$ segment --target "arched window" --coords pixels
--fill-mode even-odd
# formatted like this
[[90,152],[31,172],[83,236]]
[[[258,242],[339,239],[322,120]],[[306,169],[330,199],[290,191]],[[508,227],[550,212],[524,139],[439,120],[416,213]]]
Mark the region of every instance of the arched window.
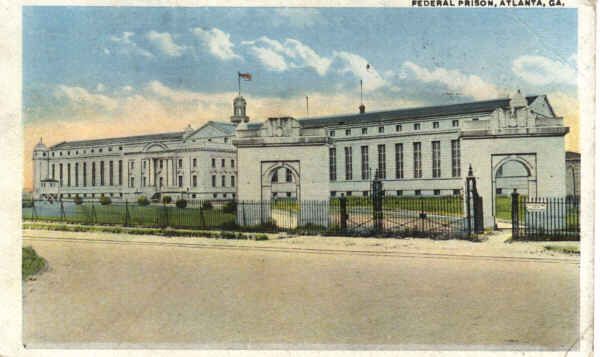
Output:
[[286,169],[286,182],[290,183],[291,182],[293,181],[292,174],[291,170],[290,169]]
[[274,171],[272,175],[271,180],[272,183],[276,183],[278,182],[278,178],[277,171]]

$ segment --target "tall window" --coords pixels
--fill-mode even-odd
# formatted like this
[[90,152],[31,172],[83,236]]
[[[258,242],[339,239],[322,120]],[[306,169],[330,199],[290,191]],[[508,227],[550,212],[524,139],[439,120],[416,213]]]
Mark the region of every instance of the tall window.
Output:
[[[130,177],[130,187],[134,187],[135,185],[135,179],[134,177]],[[161,185],[162,187],[162,183],[161,181]],[[161,179],[162,181],[162,176]]]
[[124,183],[122,182],[123,176],[123,164],[122,160],[119,160],[118,163],[118,183],[120,186]]
[[422,176],[422,172],[421,151],[421,143],[419,142],[414,142],[413,145],[413,160],[414,174],[414,178],[421,178]]
[[454,177],[458,177],[461,175],[460,164],[460,141],[458,140],[452,140],[451,142],[452,158],[452,176]]
[[55,179],[55,164],[52,164],[52,179]]
[[227,176],[223,175],[221,177],[221,185],[222,187],[226,187],[226,177]]
[[113,160],[109,161],[109,185],[112,186],[114,185],[114,175],[113,164]]
[[104,161],[100,161],[100,186],[104,186],[105,185],[104,174]]
[[92,183],[91,181],[92,186],[96,186],[96,163],[94,162],[92,162],[92,166],[91,171],[92,169],[92,174],[91,179],[92,177]]
[[235,177],[233,174],[230,178],[231,183],[231,187],[235,187]]
[[79,163],[75,163],[75,186],[79,186]]
[[336,157],[336,148],[330,148],[329,151],[329,173],[330,181],[334,181],[337,179],[336,170],[337,172]]
[[233,159],[230,160],[231,168],[235,168],[235,160]]
[[291,183],[293,180],[292,176],[292,172],[291,170],[286,168],[286,182]]
[[346,147],[344,148],[345,164],[345,179],[348,180],[352,180],[352,147]]
[[63,184],[63,164],[61,164],[63,163],[59,164],[59,174],[60,186],[64,185]]
[[386,151],[385,144],[381,144],[377,146],[378,150],[378,172],[379,178],[381,178],[385,179],[386,177]]
[[182,159],[178,159],[178,168],[183,168],[183,161]]
[[197,187],[197,177],[198,176],[194,175],[192,177],[192,185],[193,187]]
[[198,159],[194,158],[192,160],[192,165],[194,168],[197,167],[197,160]]
[[432,177],[437,178],[441,177],[441,154],[440,141],[432,141]]
[[69,162],[67,165],[67,186],[71,186],[71,165]]
[[369,160],[368,150],[368,146],[361,146],[361,179],[365,180],[369,179],[369,171],[368,173],[369,168],[369,164],[368,160]]
[[87,163],[85,162],[83,162],[83,168],[82,166],[83,174],[83,186],[86,187],[87,185]]
[[222,159],[221,162],[221,167],[225,167],[225,159]]
[[211,160],[211,167],[215,168],[216,166],[216,160],[217,159],[213,158]]
[[183,187],[183,177],[184,176],[180,175],[178,177],[178,187]]
[[395,160],[396,166],[395,171],[396,177],[397,179],[404,178],[403,161],[403,145],[402,143],[398,143],[396,144],[395,145]]
[[212,180],[211,184],[212,182],[212,187],[216,187],[216,175],[212,175]]

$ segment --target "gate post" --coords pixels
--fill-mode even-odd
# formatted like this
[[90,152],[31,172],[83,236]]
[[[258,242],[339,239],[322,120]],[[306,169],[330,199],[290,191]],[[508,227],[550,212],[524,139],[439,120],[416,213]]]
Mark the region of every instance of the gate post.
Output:
[[347,203],[346,198],[342,193],[342,195],[339,201],[340,209],[340,228],[343,233],[347,230],[347,221],[348,217],[347,210]]
[[61,221],[65,221],[66,216],[65,214],[63,202],[61,197],[60,202],[60,209]]
[[374,230],[379,233],[383,231],[383,223],[382,200],[382,182],[381,182],[379,170],[375,170],[375,177],[372,184],[372,189],[373,193],[372,195]]
[[129,224],[129,217],[128,202],[129,201],[125,200],[125,219],[124,226],[128,226]]
[[468,174],[466,180],[466,187],[465,192],[466,196],[465,200],[466,208],[467,233],[470,236],[473,232],[472,227],[471,204],[472,193],[471,188],[471,180],[473,180],[474,179],[471,165],[469,165],[469,169]]
[[511,194],[511,215],[512,231],[512,235],[513,239],[518,237],[519,235],[519,195],[516,189],[516,187]]

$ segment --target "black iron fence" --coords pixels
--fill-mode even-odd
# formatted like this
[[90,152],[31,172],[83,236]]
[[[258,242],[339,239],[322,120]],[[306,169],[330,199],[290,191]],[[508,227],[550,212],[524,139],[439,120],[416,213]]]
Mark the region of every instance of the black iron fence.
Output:
[[580,240],[580,202],[579,197],[556,198],[528,197],[521,196],[516,192],[512,194],[511,214],[512,224],[512,235],[514,240],[536,240],[540,241],[551,240]]
[[47,220],[86,224],[109,224],[133,226],[239,230],[272,232],[281,231],[312,234],[320,234],[396,236],[424,236],[438,238],[455,238],[470,237],[473,232],[469,228],[464,210],[463,196],[405,197],[394,196],[375,200],[371,197],[358,197],[334,198],[324,201],[299,201],[292,199],[282,199],[270,201],[233,201],[217,202],[194,200],[187,201],[185,207],[174,204],[152,203],[143,205],[122,201],[103,205],[97,201],[77,202],[73,200],[53,201],[23,201],[23,218],[30,220]]

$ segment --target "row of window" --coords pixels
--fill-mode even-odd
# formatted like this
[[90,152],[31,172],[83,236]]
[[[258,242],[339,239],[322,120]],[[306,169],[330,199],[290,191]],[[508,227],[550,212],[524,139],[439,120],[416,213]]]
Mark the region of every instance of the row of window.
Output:
[[[63,163],[58,164],[58,170],[59,182],[61,186],[65,185],[64,175],[66,177],[66,186],[80,186],[87,187],[89,183],[92,186],[105,186],[107,183],[109,186],[118,185],[122,185],[123,179],[123,165],[122,160],[118,160],[117,165],[118,174],[115,182],[114,168],[115,162],[111,160],[107,162],[108,166],[108,181],[105,172],[105,161],[100,161],[97,166],[95,161],[88,166],[88,162],[70,164],[72,163],[63,164]],[[51,178],[56,180],[56,174],[57,164],[51,164]],[[99,172],[99,182],[97,182],[97,169]],[[88,171],[91,175],[88,182]],[[80,168],[82,173],[80,183]]]
[[[63,152],[65,156],[69,156],[73,155],[86,154],[88,153],[88,149],[83,149],[80,151],[81,150],[77,150],[71,151],[72,150],[64,151],[57,151],[59,152],[53,151],[51,152],[51,156],[54,157],[58,154],[58,156],[63,156]],[[104,149],[105,148],[93,148],[89,150],[90,153],[103,153]],[[106,148],[107,152],[112,152],[114,147],[110,146]],[[122,146],[117,146],[119,147],[115,148],[122,152]],[[43,156],[46,156],[45,152]]]
[[[441,163],[441,145],[440,141],[431,141],[432,161],[432,178],[438,178],[442,177]],[[413,166],[413,178],[423,178],[422,165],[422,142],[412,142]],[[387,179],[386,156],[386,144],[379,144],[377,147],[377,166],[373,177],[377,177],[383,179]],[[400,179],[405,178],[404,167],[404,153],[405,149],[403,143],[398,143],[394,145],[395,153],[395,178]],[[451,140],[451,153],[452,177],[460,177],[460,140]],[[369,164],[369,147],[366,145],[360,147],[361,153],[360,179],[364,180],[368,180],[372,178],[371,171]],[[353,180],[353,146],[348,146],[344,148],[344,166],[345,180]],[[329,149],[329,171],[330,181],[337,181],[337,151],[335,147]]]
[[[377,126],[377,132],[380,134],[384,134],[386,131],[386,126]],[[404,128],[402,124],[395,124],[395,132],[402,132]],[[421,130],[421,123],[413,123],[412,128],[413,126],[413,131]],[[345,136],[352,136],[352,127],[344,129]],[[439,121],[435,121],[431,123],[433,129],[439,129],[440,125]],[[369,131],[367,127],[361,128],[361,135],[367,135]],[[459,127],[459,120],[452,120],[452,127]],[[329,136],[334,137],[336,136],[336,130],[333,129],[329,131]]]
[[[88,198],[88,193],[83,193],[79,194],[77,193],[69,193],[67,194],[60,194],[60,198],[74,198],[77,196],[84,198]],[[219,198],[219,196],[223,198],[235,198],[235,193],[224,193],[220,194],[214,193],[212,195],[213,198]],[[111,197],[116,197],[117,195],[121,198],[123,197],[123,193],[109,193],[105,195],[107,195]],[[89,197],[93,198],[97,197],[95,193],[91,193],[90,192]],[[198,196],[194,193],[192,193],[190,198],[195,198]],[[104,194],[99,195],[102,196],[106,194]]]
[[[383,191],[383,194],[388,196],[394,194],[398,196],[410,195],[419,196],[423,195],[423,191],[419,189],[414,190],[391,190]],[[340,192],[336,191],[331,191],[330,193],[331,197],[344,196],[348,197],[353,195],[367,197],[371,195],[371,191],[344,191]],[[432,191],[434,196],[440,196],[442,190],[439,189],[429,190],[427,191]],[[453,195],[460,195],[462,190],[458,189],[453,189],[452,192]]]
[[[163,169],[165,166],[165,162],[169,159],[157,159],[159,169]],[[177,169],[183,169],[183,159],[177,159]],[[192,168],[198,168],[198,162],[197,158],[192,158]],[[211,162],[211,167],[216,168],[218,159],[212,157]],[[226,167],[226,159],[220,159],[220,167]],[[235,169],[235,160],[230,158],[230,167]],[[142,160],[142,166],[145,170],[147,167],[147,162],[150,160]],[[134,169],[135,165],[135,161],[131,160],[130,163],[130,169]]]
[[[212,168],[216,168],[217,166],[217,160],[216,158],[212,158],[211,161],[211,166]],[[220,159],[220,167],[224,168],[225,166],[226,168],[226,159]],[[230,159],[230,166],[231,168],[235,168],[235,163],[234,159]],[[195,159],[193,159],[193,167],[196,167]]]
[[[198,179],[197,175],[191,175],[191,187],[198,187]],[[177,186],[183,189],[184,183],[184,179],[183,175],[178,175],[177,180]],[[223,175],[221,177],[221,183],[220,187],[228,187],[227,183],[227,176]],[[211,179],[211,183],[212,187],[217,187],[217,175],[212,175]],[[231,175],[229,181],[230,185],[229,187],[235,187],[236,180],[234,175]],[[130,177],[128,183],[131,188],[135,187],[135,177]],[[164,187],[164,177],[158,177],[159,181],[158,184],[159,188]],[[142,187],[146,187],[148,182],[147,181],[147,177],[143,175],[142,180]]]

